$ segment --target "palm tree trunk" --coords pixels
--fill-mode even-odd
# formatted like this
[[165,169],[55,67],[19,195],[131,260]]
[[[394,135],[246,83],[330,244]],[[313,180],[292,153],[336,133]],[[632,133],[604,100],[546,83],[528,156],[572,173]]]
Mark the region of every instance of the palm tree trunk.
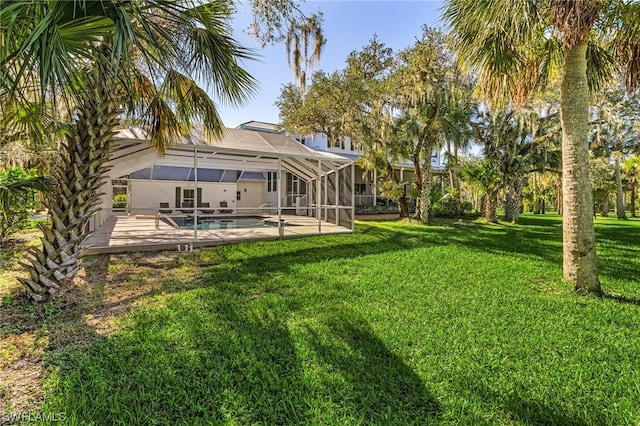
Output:
[[109,158],[109,150],[114,130],[119,122],[118,114],[119,110],[116,100],[118,86],[111,74],[103,69],[96,69],[90,78],[87,89],[80,101],[76,119],[61,151],[62,160],[60,165],[52,172],[58,183],[46,200],[52,226],[39,225],[44,234],[41,238],[43,244],[43,248],[31,248],[25,262],[20,263],[29,271],[29,278],[21,278],[20,281],[26,286],[35,301],[44,301],[57,292],[64,283],[72,278],[80,268],[81,245],[89,234],[86,228],[90,217],[98,211],[99,191],[105,171],[104,164]]
[[487,194],[485,202],[484,211],[484,216],[487,221],[491,223],[498,223],[497,214],[498,194],[498,190],[493,190]]
[[540,198],[539,193],[539,188],[537,178],[537,172],[532,172],[533,178],[533,183],[532,187],[533,191],[533,213],[536,214],[540,214],[541,210]]
[[522,178],[517,177],[507,184],[506,190],[505,201],[505,221],[515,223],[517,223],[520,212],[521,199],[522,187]]
[[454,213],[457,218],[461,217],[461,193],[460,176],[458,156],[458,150],[457,145],[454,141],[453,148],[454,174],[453,172],[454,180],[454,188],[453,205]]
[[[399,214],[401,218],[409,217],[409,213],[407,196],[406,191],[406,184],[402,190],[402,195],[398,199],[398,204]],[[386,167],[387,173],[387,179],[389,179],[396,184],[400,183],[396,177],[393,167],[391,163],[387,161]]]
[[624,200],[624,192],[623,190],[619,155],[614,155],[615,178],[617,187],[616,190],[616,209],[617,217],[620,221],[626,219],[626,216]]
[[589,103],[586,69],[587,38],[579,44],[565,50],[564,76],[561,87],[561,104],[560,109],[563,134],[562,145],[563,171],[563,277],[578,290],[590,290],[597,293],[602,293],[597,273],[593,208],[589,167],[588,137]]

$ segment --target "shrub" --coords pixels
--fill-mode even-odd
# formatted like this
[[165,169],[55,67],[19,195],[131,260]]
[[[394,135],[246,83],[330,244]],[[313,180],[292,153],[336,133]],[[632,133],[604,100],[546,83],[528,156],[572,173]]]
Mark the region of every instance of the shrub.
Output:
[[114,209],[122,209],[127,207],[128,198],[127,194],[117,194],[119,195],[114,195],[112,201],[112,205]]
[[[28,226],[28,217],[35,213],[39,205],[37,197],[37,191],[34,189],[26,189],[16,190],[6,189],[5,201],[2,204],[2,210],[0,213],[0,240]],[[29,179],[38,177],[34,169],[26,170],[21,167],[11,167],[0,172],[0,186],[11,189],[11,185],[19,183]]]

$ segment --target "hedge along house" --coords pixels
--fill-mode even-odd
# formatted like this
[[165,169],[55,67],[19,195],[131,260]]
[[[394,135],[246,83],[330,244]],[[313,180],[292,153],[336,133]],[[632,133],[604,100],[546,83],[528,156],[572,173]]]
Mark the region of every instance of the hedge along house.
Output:
[[137,249],[162,249],[189,242],[199,245],[221,244],[235,239],[276,238],[354,231],[354,164],[352,160],[335,154],[309,149],[294,139],[283,134],[241,129],[227,129],[221,139],[209,145],[198,127],[194,127],[190,135],[177,141],[161,156],[154,152],[142,130],[133,128],[120,131],[116,136],[109,166],[108,178],[102,188],[101,209],[91,221],[90,228],[94,233],[87,242],[89,252],[112,252]]

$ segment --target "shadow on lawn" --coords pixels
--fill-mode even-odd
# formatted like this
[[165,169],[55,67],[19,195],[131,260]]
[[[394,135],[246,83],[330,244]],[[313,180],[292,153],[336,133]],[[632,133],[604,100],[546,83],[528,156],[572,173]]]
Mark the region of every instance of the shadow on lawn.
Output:
[[606,292],[601,296],[604,299],[611,300],[623,304],[628,304],[638,306],[640,306],[640,298],[636,297],[631,297],[621,294]]
[[351,319],[349,315],[340,315],[332,318],[321,328],[307,328],[308,340],[316,358],[315,362],[320,369],[339,374],[341,381],[327,381],[325,387],[339,400],[335,401],[361,424],[379,424],[383,422],[398,424],[427,424],[441,413],[441,406],[430,393],[422,379],[406,364],[404,360],[387,349],[384,343],[376,336],[367,323],[360,319]]
[[70,423],[120,424],[137,425],[162,424],[218,424],[230,421],[242,424],[282,424],[301,423],[307,416],[308,407],[304,397],[310,393],[302,377],[300,363],[288,331],[283,323],[275,319],[236,311],[221,299],[212,301],[208,307],[171,301],[164,310],[136,315],[136,319],[130,327],[82,351],[67,351],[55,355],[61,361],[56,386],[50,396],[48,411],[65,412]]
[[[129,297],[112,303],[112,309],[118,310],[140,298],[170,292],[177,292],[209,286],[213,283],[237,283],[252,284],[259,278],[292,270],[299,266],[333,260],[354,258],[391,252],[412,250],[430,246],[451,245],[502,255],[538,259],[553,265],[560,276],[562,264],[561,224],[557,218],[523,217],[521,226],[495,225],[447,222],[426,227],[386,228],[384,222],[379,224],[358,224],[357,234],[361,236],[356,243],[350,235],[329,236],[307,239],[305,245],[290,245],[288,241],[262,243],[205,250],[188,258],[204,270],[201,279],[189,280],[168,280],[163,284],[147,291],[131,293]],[[633,258],[622,264],[615,257],[623,256],[616,247],[606,252],[600,251],[599,266],[602,275],[621,280],[637,279],[638,262]],[[173,253],[166,259],[158,260],[163,254],[146,254],[137,256],[135,262],[136,267],[162,271],[181,267],[182,256]],[[610,245],[631,243],[628,228],[599,230],[599,238]],[[246,256],[237,257],[229,254],[233,252],[247,252]],[[243,286],[236,286],[238,291],[243,291]],[[98,274],[106,274],[106,269]],[[634,298],[625,296],[629,301]]]
[[[60,368],[59,382],[55,383],[49,402],[51,410],[62,410],[84,423],[91,420],[108,423],[116,418],[126,424],[144,424],[197,423],[199,418],[217,422],[233,419],[239,423],[287,424],[308,422],[323,404],[334,408],[337,422],[344,418],[359,419],[364,423],[385,423],[385,419],[399,417],[409,423],[437,417],[440,409],[419,378],[401,358],[388,350],[366,323],[343,313],[324,323],[324,328],[307,328],[306,340],[311,349],[309,356],[324,369],[326,380],[332,371],[340,375],[341,383],[327,383],[327,390],[309,382],[305,365],[286,321],[297,308],[295,297],[287,298],[286,307],[265,305],[258,310],[251,302],[272,292],[288,290],[251,286],[259,275],[266,284],[270,275],[288,271],[297,265],[447,244],[504,254],[517,253],[559,263],[561,255],[559,226],[528,217],[522,227],[457,224],[407,228],[406,232],[374,225],[358,225],[358,233],[366,237],[353,244],[351,236],[311,238],[299,250],[286,242],[272,242],[267,246],[247,245],[231,249],[220,248],[191,255],[145,253],[136,257],[136,266],[150,271],[187,268],[191,262],[205,271],[201,277],[163,279],[156,285],[143,288],[103,305],[106,277],[109,272],[109,257],[104,257],[87,271],[87,281],[98,285],[88,286],[85,295],[60,305],[60,313],[43,315],[50,343],[46,361]],[[106,339],[86,323],[87,315],[110,315],[129,311],[136,302],[153,295],[186,292],[199,288],[204,289],[193,303],[187,303],[180,297],[166,299],[167,306],[157,311],[134,310],[130,326]],[[514,416],[535,423],[575,424],[558,409],[514,397],[505,403]],[[630,241],[623,228],[612,233],[601,231],[612,241]],[[637,298],[611,294],[618,301],[640,305]],[[231,254],[237,250],[249,251],[251,255],[236,260]],[[91,299],[88,308],[82,298]],[[30,322],[24,329],[35,329]],[[80,336],[83,342],[72,344]],[[617,273],[614,266],[607,273]],[[55,303],[47,309],[58,309]]]
[[[491,402],[492,406],[498,401],[500,410],[506,412],[510,420],[515,420],[518,424],[535,425],[580,426],[585,426],[593,424],[593,417],[588,421],[584,420],[578,413],[567,411],[567,408],[528,397],[528,391],[520,385],[521,389],[517,389],[507,395],[497,392],[475,378],[466,378],[462,387],[478,397],[483,401]],[[601,413],[593,413],[594,417],[599,419],[596,424],[608,424],[607,420]],[[488,408],[489,411],[494,408]]]
[[[130,324],[119,332],[88,347],[53,351],[47,358],[60,368],[46,408],[50,412],[65,412],[69,422],[111,424],[116,420],[122,424],[218,424],[228,422],[242,424],[296,424],[357,423],[370,424],[409,423],[420,424],[437,415],[441,409],[421,380],[401,358],[389,351],[364,321],[334,315],[326,327],[306,328],[294,338],[286,321],[295,311],[295,301],[244,296],[229,288],[212,289],[166,300],[166,306],[158,309],[142,309],[133,311]],[[331,382],[337,373],[341,380]]]

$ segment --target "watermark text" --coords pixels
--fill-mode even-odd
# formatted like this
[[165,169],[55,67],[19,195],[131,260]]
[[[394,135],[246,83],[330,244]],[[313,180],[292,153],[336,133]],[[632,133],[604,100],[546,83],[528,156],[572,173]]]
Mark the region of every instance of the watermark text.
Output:
[[62,412],[6,412],[4,413],[0,413],[0,425],[7,425],[21,422],[25,423],[33,422],[31,423],[54,422],[63,422],[67,420],[66,413]]

